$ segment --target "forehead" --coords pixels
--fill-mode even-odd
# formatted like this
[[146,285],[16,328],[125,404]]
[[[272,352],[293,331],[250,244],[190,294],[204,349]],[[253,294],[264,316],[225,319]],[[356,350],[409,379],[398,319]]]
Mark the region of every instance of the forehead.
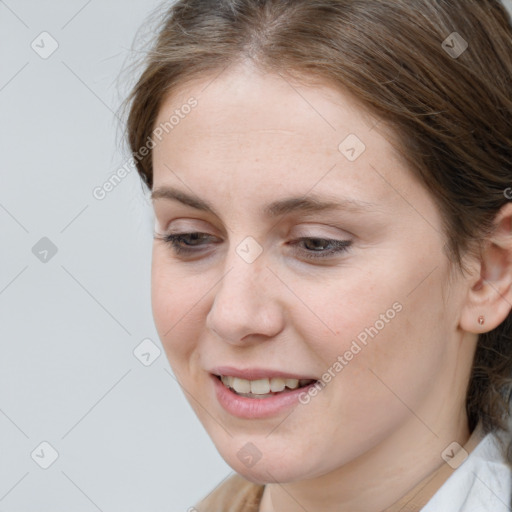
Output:
[[[174,90],[165,98],[158,114],[157,125],[165,123],[175,112],[180,110],[193,96],[197,101],[197,107],[184,117],[194,120],[184,123],[185,119],[180,120],[180,125],[189,125],[196,121],[194,128],[210,134],[215,132],[222,136],[239,135],[241,141],[244,133],[257,131],[258,135],[272,140],[275,132],[287,134],[291,137],[312,140],[328,137],[325,146],[337,146],[336,142],[344,132],[360,132],[361,135],[375,125],[377,120],[364,110],[348,92],[332,86],[317,79],[315,85],[307,85],[281,73],[268,73],[249,65],[238,65],[185,83]],[[183,131],[174,126],[173,132]]]
[[[326,83],[311,85],[299,83],[284,75],[264,73],[250,66],[237,66],[184,84],[167,97],[160,108],[155,126],[165,126],[174,115],[172,126],[162,137],[153,150],[154,186],[176,181],[178,175],[186,176],[188,183],[208,194],[214,182],[216,192],[227,194],[239,193],[242,188],[258,187],[256,194],[290,190],[303,194],[312,189],[332,192],[342,187],[344,193],[357,194],[369,201],[390,193],[381,176],[399,165],[398,158],[391,144],[376,126],[378,122],[347,93]],[[193,109],[183,108],[193,100],[197,103]],[[348,158],[354,155],[354,146],[357,158]],[[400,178],[408,179],[404,172]]]

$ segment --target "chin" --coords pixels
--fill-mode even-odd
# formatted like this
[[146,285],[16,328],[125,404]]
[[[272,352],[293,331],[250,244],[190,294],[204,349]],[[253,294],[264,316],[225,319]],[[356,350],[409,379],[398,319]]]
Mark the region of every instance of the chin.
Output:
[[235,471],[246,479],[256,484],[264,485],[277,482],[282,483],[286,483],[302,479],[302,475],[282,468],[276,469],[261,461],[250,469],[238,463],[236,466],[232,466]]
[[274,458],[266,459],[263,457],[253,465],[249,467],[240,461],[236,453],[230,453],[228,457],[223,457],[226,462],[234,471],[253,483],[262,485],[276,482],[283,483],[287,483],[307,479],[311,477],[309,469],[307,475],[302,465],[298,462],[299,458],[293,457],[289,460],[283,460],[283,458],[276,455]]

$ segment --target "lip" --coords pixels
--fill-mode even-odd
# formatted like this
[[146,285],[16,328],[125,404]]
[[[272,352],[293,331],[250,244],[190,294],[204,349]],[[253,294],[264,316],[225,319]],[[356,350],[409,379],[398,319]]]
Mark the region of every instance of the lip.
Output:
[[240,396],[235,393],[226,387],[216,375],[211,374],[210,377],[212,381],[217,399],[220,405],[230,414],[236,417],[244,419],[263,419],[276,416],[299,403],[299,397],[303,392],[307,393],[310,387],[315,385],[316,381],[306,386],[278,394],[265,398],[251,398]]
[[254,380],[268,378],[278,378],[304,380],[318,380],[318,378],[314,376],[293,374],[278,370],[259,368],[253,368],[239,369],[229,366],[221,366],[211,369],[210,373],[221,376],[231,376],[248,380]]

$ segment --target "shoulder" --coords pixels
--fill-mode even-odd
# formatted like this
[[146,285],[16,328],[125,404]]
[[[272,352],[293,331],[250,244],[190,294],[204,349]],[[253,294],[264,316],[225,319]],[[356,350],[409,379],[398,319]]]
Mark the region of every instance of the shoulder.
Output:
[[505,457],[506,445],[497,433],[487,433],[476,447],[435,494],[421,512],[435,512],[441,510],[484,512],[491,510],[495,512],[509,512],[512,496],[512,468]]
[[194,507],[197,512],[257,512],[260,504],[264,486],[250,482],[235,472],[220,484],[208,495],[199,502]]

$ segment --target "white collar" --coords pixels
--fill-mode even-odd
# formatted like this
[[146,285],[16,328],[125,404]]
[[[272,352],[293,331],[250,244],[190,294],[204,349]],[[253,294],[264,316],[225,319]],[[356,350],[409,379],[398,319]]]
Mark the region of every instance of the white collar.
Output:
[[504,456],[500,439],[507,440],[504,436],[497,433],[488,433],[470,453],[467,458],[452,474],[419,512],[512,512],[512,468],[508,465]]

